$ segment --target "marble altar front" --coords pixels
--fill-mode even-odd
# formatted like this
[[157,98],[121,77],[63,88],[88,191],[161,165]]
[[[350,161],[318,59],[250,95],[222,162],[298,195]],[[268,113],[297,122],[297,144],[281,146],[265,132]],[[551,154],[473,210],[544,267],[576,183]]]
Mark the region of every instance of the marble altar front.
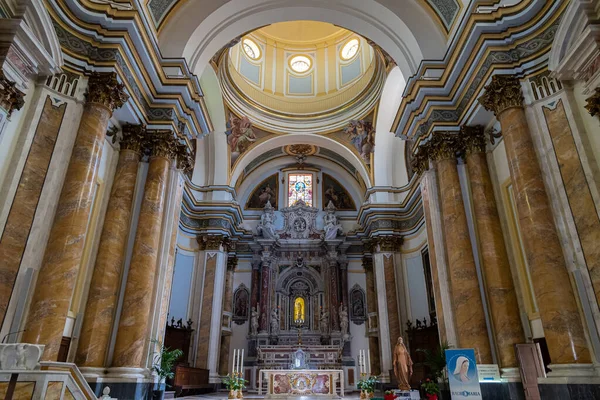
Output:
[[[265,376],[267,381],[267,389],[266,398],[285,398],[290,397],[313,396],[335,398],[344,397],[344,377],[343,370],[334,369],[328,370],[293,370],[261,370],[259,376],[259,390],[258,394],[262,396],[262,383]],[[339,382],[339,395],[337,388]]]

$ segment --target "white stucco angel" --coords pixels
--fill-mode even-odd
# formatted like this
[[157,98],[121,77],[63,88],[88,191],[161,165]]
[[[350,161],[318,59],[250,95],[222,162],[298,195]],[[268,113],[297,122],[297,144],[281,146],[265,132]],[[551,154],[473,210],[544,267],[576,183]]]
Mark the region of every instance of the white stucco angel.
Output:
[[326,213],[324,217],[324,221],[325,239],[328,240],[336,239],[339,234],[343,233],[341,224],[338,223],[337,218],[335,214],[336,208],[330,200],[326,208]]

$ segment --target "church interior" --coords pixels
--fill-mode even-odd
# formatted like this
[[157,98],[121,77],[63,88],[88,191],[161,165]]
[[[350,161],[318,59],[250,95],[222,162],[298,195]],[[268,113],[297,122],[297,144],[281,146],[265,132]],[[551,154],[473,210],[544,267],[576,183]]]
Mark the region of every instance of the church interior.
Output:
[[581,400],[600,398],[600,0],[0,0],[0,397],[7,399],[270,399],[356,399]]

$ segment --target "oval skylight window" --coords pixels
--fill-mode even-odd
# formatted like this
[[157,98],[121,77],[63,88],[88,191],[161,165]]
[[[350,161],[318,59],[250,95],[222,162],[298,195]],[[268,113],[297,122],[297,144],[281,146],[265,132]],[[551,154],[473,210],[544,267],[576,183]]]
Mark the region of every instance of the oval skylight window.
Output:
[[252,40],[247,38],[245,38],[242,42],[243,49],[245,53],[250,59],[255,60],[259,59],[261,54],[259,46]]
[[292,70],[298,73],[303,73],[309,70],[311,66],[311,59],[305,56],[295,56],[291,58],[290,62],[290,66]]
[[341,53],[341,58],[344,60],[348,60],[354,57],[357,53],[359,49],[359,43],[358,39],[355,38],[350,40],[343,46]]

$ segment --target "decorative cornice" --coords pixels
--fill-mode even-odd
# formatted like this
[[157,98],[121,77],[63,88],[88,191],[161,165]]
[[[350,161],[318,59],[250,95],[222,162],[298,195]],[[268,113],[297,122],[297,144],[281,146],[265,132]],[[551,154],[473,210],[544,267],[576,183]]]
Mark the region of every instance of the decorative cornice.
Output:
[[[141,154],[143,145],[146,137],[146,126],[143,124],[125,124],[122,128],[122,138],[120,142],[120,146],[121,150],[131,150],[137,153]],[[113,138],[113,142],[116,140],[116,134]]]
[[144,143],[146,152],[152,157],[162,157],[171,160],[175,158],[177,146],[179,144],[170,130],[157,130],[153,131],[147,131],[146,139]]
[[596,88],[594,94],[586,99],[586,103],[587,103],[585,107],[591,116],[600,116],[600,88]]
[[520,82],[514,75],[494,75],[492,78],[491,83],[484,88],[484,93],[478,100],[481,105],[487,110],[491,111],[497,116],[510,107],[523,107],[524,98]]
[[374,238],[374,239],[379,247],[379,252],[394,252],[399,251],[401,246],[403,242],[403,238],[400,236],[385,235],[387,236],[382,236]]
[[4,108],[7,112],[9,118],[14,110],[19,110],[23,107],[24,103],[24,95],[21,91],[16,88],[16,84],[5,77],[4,73],[0,69],[0,107]]
[[111,112],[120,107],[130,98],[125,92],[124,85],[117,80],[117,76],[115,72],[106,73],[92,72],[89,78],[87,91],[85,95],[86,101],[89,103],[97,103],[102,105],[109,109]]
[[468,155],[475,153],[485,153],[487,144],[486,138],[483,126],[479,125],[475,126],[468,126],[462,125],[460,132],[460,139],[462,150]]
[[222,245],[227,251],[227,245],[229,242],[229,238],[225,236],[219,235],[203,235],[197,237],[197,241],[200,247],[200,251],[211,250],[217,250],[217,251],[221,250]]

